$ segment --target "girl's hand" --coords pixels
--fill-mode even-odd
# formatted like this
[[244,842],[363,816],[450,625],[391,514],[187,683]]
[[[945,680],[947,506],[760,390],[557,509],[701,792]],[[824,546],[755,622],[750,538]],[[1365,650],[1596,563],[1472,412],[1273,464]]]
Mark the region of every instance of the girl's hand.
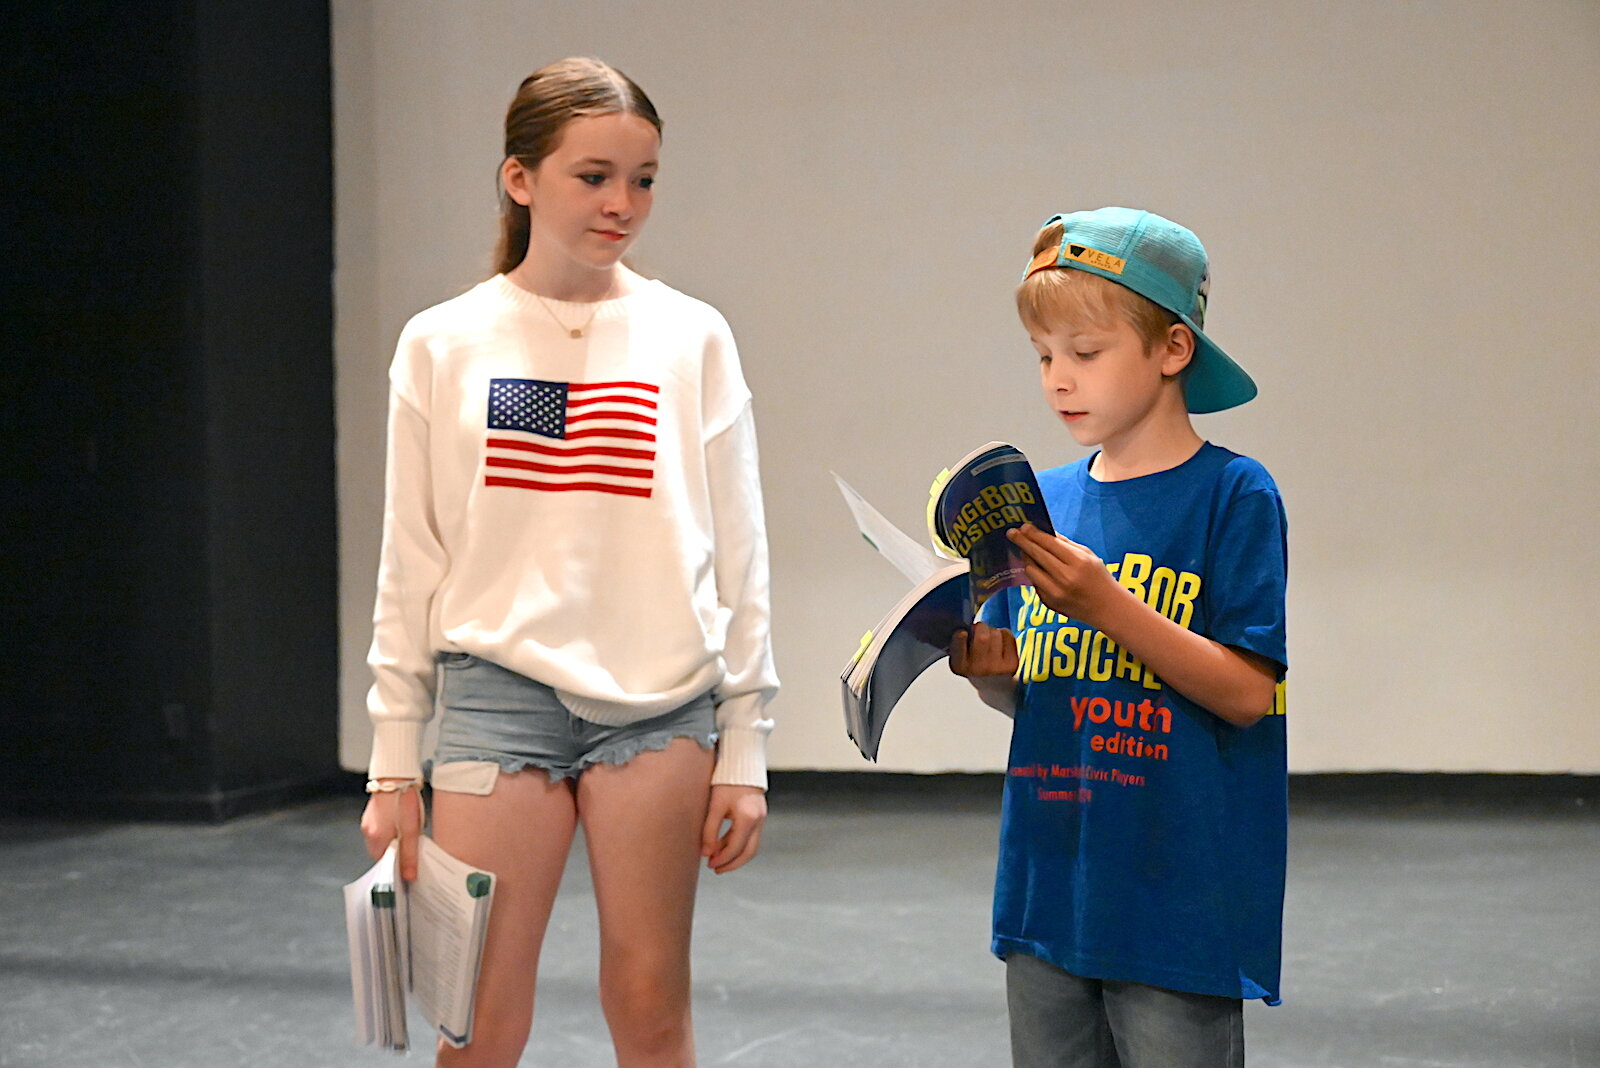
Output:
[[1086,547],[1059,535],[1047,535],[1031,524],[1007,532],[1007,536],[1024,554],[1027,575],[1041,601],[1049,608],[1062,615],[1097,625],[1101,607],[1121,589],[1106,569],[1104,562]]
[[416,879],[418,847],[422,821],[422,804],[418,787],[392,793],[375,793],[370,796],[360,824],[369,856],[378,859],[395,839],[399,837],[398,866],[401,877],[408,882]]
[[[701,854],[714,872],[722,874],[735,870],[754,858],[758,851],[761,832],[767,813],[765,792],[758,787],[734,785],[713,785],[703,830]],[[728,825],[726,831],[721,830],[725,821]]]
[[949,669],[957,675],[977,681],[994,676],[1012,677],[1018,671],[1018,651],[1014,635],[1009,630],[1000,630],[981,623],[974,623],[970,631],[957,631],[952,640],[949,652]]

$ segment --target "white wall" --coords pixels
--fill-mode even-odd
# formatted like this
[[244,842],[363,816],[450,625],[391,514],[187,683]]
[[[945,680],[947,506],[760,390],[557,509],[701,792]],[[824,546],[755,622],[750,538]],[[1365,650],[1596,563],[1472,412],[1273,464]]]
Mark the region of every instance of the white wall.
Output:
[[[641,268],[719,306],[733,323],[757,400],[774,565],[775,640],[784,681],[771,757],[779,768],[867,768],[843,734],[835,676],[859,637],[901,589],[900,579],[857,538],[827,474],[836,469],[910,532],[919,532],[927,482],[941,466],[991,437],[1014,441],[1043,466],[1079,456],[1038,398],[1034,357],[1012,315],[1009,295],[1036,226],[1052,212],[1115,203],[1153,208],[1191,225],[1213,252],[1210,332],[1258,378],[1262,398],[1238,411],[1198,419],[1203,435],[1264,460],[1283,488],[1291,518],[1291,763],[1296,770],[1600,771],[1597,507],[1600,296],[1593,251],[1600,228],[1600,7],[1580,0],[1187,4],[907,1],[831,4],[334,0],[345,763],[364,766],[367,744],[362,697],[381,504],[384,368],[404,319],[482,278],[493,239],[499,124],[517,81],[544,61],[595,53],[628,72],[650,92],[668,123],[656,212],[634,255]],[[1006,729],[942,672],[920,682],[892,719],[883,747],[884,769],[1002,768]]]

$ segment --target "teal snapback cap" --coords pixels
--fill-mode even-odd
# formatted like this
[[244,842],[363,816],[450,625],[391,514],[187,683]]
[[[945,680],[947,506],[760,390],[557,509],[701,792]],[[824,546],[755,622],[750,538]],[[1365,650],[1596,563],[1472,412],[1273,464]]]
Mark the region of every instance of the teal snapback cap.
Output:
[[1197,414],[1221,411],[1244,404],[1258,395],[1253,379],[1203,332],[1210,277],[1208,256],[1194,232],[1155,213],[1120,206],[1053,215],[1044,226],[1060,221],[1065,229],[1059,246],[1041,251],[1025,270],[1024,279],[1043,269],[1058,268],[1081,270],[1121,284],[1175,315],[1195,333],[1196,349],[1182,380],[1187,411]]

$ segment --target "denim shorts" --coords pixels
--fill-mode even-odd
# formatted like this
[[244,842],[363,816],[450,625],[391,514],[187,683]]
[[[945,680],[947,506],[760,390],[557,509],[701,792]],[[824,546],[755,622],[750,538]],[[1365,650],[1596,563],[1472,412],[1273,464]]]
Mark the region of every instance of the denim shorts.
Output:
[[576,776],[593,764],[623,765],[642,751],[665,749],[675,738],[690,737],[705,749],[713,748],[717,739],[714,703],[707,693],[678,708],[646,720],[619,726],[598,725],[575,716],[560,702],[553,688],[477,656],[464,653],[440,654],[439,704],[441,712],[436,750],[427,770],[434,788],[474,794],[489,794],[500,772],[513,773],[533,766],[546,771],[553,783]]

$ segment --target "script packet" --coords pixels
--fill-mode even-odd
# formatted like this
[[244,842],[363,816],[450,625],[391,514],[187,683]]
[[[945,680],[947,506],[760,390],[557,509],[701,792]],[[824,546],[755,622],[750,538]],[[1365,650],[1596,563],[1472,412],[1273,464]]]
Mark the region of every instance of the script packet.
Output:
[[397,842],[362,876],[343,888],[358,1043],[401,1052],[409,1047],[405,999],[409,993],[426,1021],[451,1045],[458,1048],[470,1042],[476,986],[495,882],[493,874],[466,866],[426,836],[419,839],[417,879],[407,883],[397,875]]
[[884,727],[894,706],[921,673],[946,655],[955,632],[970,627],[980,606],[999,589],[1027,584],[1022,555],[1005,533],[1029,523],[1048,534],[1054,533],[1033,469],[1021,451],[1004,442],[991,442],[968,455],[934,481],[927,515],[932,550],[899,530],[838,476],[834,477],[863,537],[914,584],[864,638],[840,676],[847,733],[866,759],[876,761]]

